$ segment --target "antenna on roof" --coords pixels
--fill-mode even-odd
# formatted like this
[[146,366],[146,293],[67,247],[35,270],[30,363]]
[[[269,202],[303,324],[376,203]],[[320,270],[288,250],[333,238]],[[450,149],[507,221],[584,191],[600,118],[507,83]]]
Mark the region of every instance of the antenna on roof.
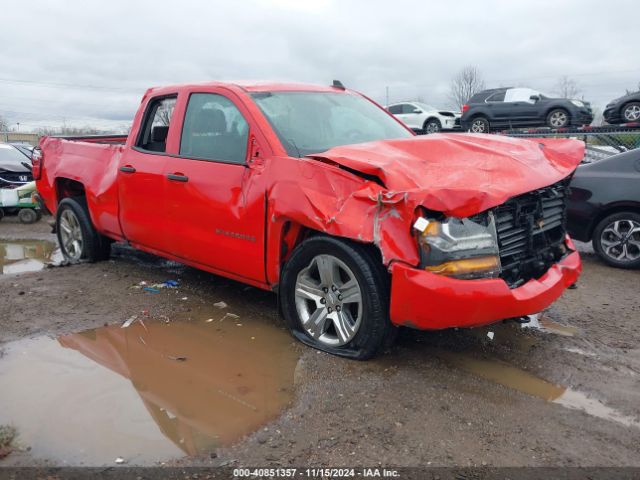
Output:
[[332,87],[337,88],[343,90],[345,90],[345,88],[341,81],[339,80],[333,80]]

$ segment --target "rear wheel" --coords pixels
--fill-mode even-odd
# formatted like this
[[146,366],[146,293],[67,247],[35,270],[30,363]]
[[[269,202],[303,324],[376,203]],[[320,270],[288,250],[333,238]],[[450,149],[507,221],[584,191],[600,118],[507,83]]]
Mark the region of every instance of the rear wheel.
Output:
[[636,122],[640,121],[640,102],[631,102],[624,106],[622,112],[622,116],[625,122]]
[[635,268],[640,267],[640,215],[633,212],[622,212],[610,215],[602,220],[596,227],[593,234],[593,241],[594,249],[603,260],[611,266],[623,268]]
[[472,120],[470,130],[473,133],[489,133],[490,128],[490,124],[487,118],[483,117],[477,117]]
[[57,237],[62,252],[66,260],[72,263],[77,263],[83,260],[93,262],[108,259],[110,252],[111,240],[98,233],[92,225],[84,199],[80,197],[62,199],[58,207],[57,214]]
[[295,249],[283,270],[280,288],[281,310],[294,336],[305,344],[336,355],[362,360],[370,358],[391,342],[396,330],[388,319],[389,287],[388,279],[381,262],[376,260],[366,247],[332,237],[318,236],[305,240]]
[[561,128],[567,126],[569,123],[569,115],[567,111],[563,109],[555,109],[550,111],[547,117],[546,122],[549,127],[554,128]]

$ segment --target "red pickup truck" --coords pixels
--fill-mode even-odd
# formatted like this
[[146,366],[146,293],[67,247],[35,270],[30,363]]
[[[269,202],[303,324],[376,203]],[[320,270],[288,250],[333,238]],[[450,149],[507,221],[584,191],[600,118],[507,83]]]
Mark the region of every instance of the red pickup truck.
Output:
[[58,237],[63,254],[72,262],[106,259],[112,241],[124,241],[139,249],[278,293],[281,308],[294,336],[306,344],[339,355],[361,359],[371,357],[393,338],[397,326],[431,329],[478,326],[543,310],[577,279],[581,268],[579,256],[565,231],[565,202],[569,179],[583,156],[584,144],[571,140],[525,140],[482,134],[438,134],[419,137],[370,99],[337,83],[328,87],[293,84],[239,84],[203,83],[149,89],[144,96],[128,137],[44,138],[33,160],[33,172],[43,204],[56,216]]

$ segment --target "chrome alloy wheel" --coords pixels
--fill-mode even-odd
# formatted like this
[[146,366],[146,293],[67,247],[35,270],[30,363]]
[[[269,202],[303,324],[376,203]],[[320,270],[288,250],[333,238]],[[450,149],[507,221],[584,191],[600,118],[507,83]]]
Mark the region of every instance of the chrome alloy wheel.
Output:
[[624,113],[623,115],[625,120],[629,122],[634,122],[640,120],[640,105],[636,104],[633,104],[628,106],[624,109]]
[[474,120],[471,125],[471,129],[470,127],[471,132],[476,133],[487,133],[485,132],[486,128],[486,123],[482,120]]
[[70,261],[79,261],[82,257],[84,242],[82,230],[78,219],[75,213],[71,209],[67,209],[61,213],[59,225],[60,231],[60,236],[63,248]]
[[631,262],[640,258],[640,223],[633,220],[623,220],[615,221],[606,226],[602,232],[600,240],[604,254],[613,259],[620,262]]
[[566,112],[560,111],[554,111],[549,118],[549,122],[552,127],[564,127],[568,122],[568,116]]
[[363,309],[361,288],[352,270],[341,260],[331,255],[323,254],[314,257],[308,266],[298,273],[295,288],[295,299],[296,309],[303,328],[314,339],[329,346],[341,346],[350,342],[355,336],[362,322]]

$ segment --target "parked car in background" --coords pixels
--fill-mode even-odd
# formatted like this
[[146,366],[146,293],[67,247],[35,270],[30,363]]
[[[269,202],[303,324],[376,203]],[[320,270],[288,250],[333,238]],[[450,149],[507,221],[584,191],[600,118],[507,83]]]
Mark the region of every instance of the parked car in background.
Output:
[[594,249],[601,258],[611,266],[626,268],[640,268],[640,149],[636,149],[592,163],[581,165],[577,170],[570,185],[571,193],[568,205],[568,231],[573,238],[584,242],[592,241]]
[[603,117],[607,123],[612,124],[640,122],[640,91],[625,95],[614,100],[607,104],[603,113]]
[[21,150],[10,144],[0,142],[0,188],[14,188],[25,184],[34,180],[31,171],[31,160],[29,156]]
[[10,142],[10,144],[24,154],[28,156],[29,160],[35,147],[32,145],[28,143],[20,142]]
[[439,110],[434,107],[424,103],[418,102],[404,102],[390,105],[386,107],[389,112],[414,131],[424,133],[435,133],[444,130],[453,130],[456,126],[456,118],[460,117],[456,112],[445,110]]
[[462,109],[461,125],[462,129],[477,133],[488,133],[491,129],[504,128],[536,127],[545,126],[553,128],[588,125],[593,121],[593,113],[589,103],[577,99],[555,98],[529,88],[497,88],[485,90],[472,96]]

